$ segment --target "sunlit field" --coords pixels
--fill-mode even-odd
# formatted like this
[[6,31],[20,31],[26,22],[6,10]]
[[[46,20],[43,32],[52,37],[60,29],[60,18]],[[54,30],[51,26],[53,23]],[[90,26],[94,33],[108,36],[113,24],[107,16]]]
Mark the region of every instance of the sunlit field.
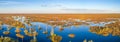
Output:
[[106,14],[100,13],[102,14],[0,14],[0,42],[120,42],[120,14],[115,13],[117,14],[112,13]]

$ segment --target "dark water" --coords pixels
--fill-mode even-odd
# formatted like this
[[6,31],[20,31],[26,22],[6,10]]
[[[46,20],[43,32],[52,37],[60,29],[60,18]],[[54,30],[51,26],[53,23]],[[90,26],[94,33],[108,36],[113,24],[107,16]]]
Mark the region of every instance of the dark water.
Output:
[[[70,42],[68,41],[77,42],[83,42],[84,39],[91,40],[93,40],[95,42],[120,42],[120,37],[116,36],[109,35],[109,36],[98,35],[93,33],[89,32],[89,26],[81,25],[77,27],[73,26],[69,27],[66,27],[63,31],[59,31],[59,28],[57,27],[56,26],[54,30],[55,34],[56,34],[60,36],[62,36],[62,41],[60,42]],[[46,24],[40,23],[36,22],[38,23],[31,23],[37,25],[35,26],[34,27],[38,33],[37,38],[38,42],[50,42],[52,41],[48,38],[47,38],[50,34],[51,33],[45,34],[42,33],[44,30],[45,32]],[[4,24],[3,29],[4,30],[0,30],[0,37],[1,35],[4,36],[8,36],[14,39],[18,39],[19,41],[20,42],[22,41],[22,39],[18,38],[17,38],[15,34],[17,33],[14,32],[15,30],[14,26],[13,29],[10,30],[10,34],[8,35],[3,35],[3,31],[6,31],[6,27]],[[24,42],[28,42],[32,39],[34,38],[32,37],[26,36],[23,31],[25,29],[21,28],[21,32],[22,30],[21,34],[25,36],[25,38],[23,40]],[[75,34],[75,37],[73,38],[68,37],[68,34],[72,34],[71,33]],[[50,32],[52,27],[53,26],[48,25],[48,32]],[[38,25],[40,25],[42,29],[40,30],[38,30]]]

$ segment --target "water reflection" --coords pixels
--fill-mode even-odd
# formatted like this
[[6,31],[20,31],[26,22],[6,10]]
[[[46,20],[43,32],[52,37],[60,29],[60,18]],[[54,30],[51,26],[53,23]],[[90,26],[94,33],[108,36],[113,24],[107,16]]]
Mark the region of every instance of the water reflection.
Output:
[[[16,42],[18,37],[18,40],[23,40],[23,42],[27,42],[25,41],[29,42],[30,39],[30,42],[39,42],[40,41],[51,42],[52,39],[53,41],[56,40],[59,40],[57,41],[56,42],[60,41],[63,42],[70,42],[68,41],[72,42],[76,42],[74,41],[78,42],[76,41],[82,42],[86,39],[88,41],[93,40],[91,41],[98,42],[102,42],[104,40],[109,41],[109,40],[113,41],[117,41],[112,38],[115,38],[119,40],[120,38],[116,36],[114,37],[113,37],[109,35],[106,37],[94,34],[94,33],[89,32],[89,27],[89,26],[82,25],[78,27],[80,28],[76,28],[75,26],[71,26],[69,29],[69,27],[63,28],[65,29],[60,32],[59,30],[59,26],[54,27],[54,34],[53,32],[52,34],[53,31],[51,31],[51,28],[53,28],[52,26],[48,25],[48,34],[44,34],[42,33],[46,28],[45,29],[46,24],[40,23],[34,23],[32,24],[37,24],[37,26],[40,25],[42,26],[39,26],[43,29],[39,30],[37,29],[39,28],[35,27],[36,32],[34,30],[32,33],[30,28],[29,32],[28,29],[22,29],[24,28],[19,29],[21,30],[20,34],[17,33],[17,34],[13,31],[17,28],[10,29],[13,30],[9,32],[11,33],[7,35],[1,33],[1,35],[5,36],[3,37],[10,36],[12,38],[17,38],[13,40],[16,40]],[[6,26],[2,26],[3,29],[7,29],[7,27]],[[34,32],[35,32],[34,36],[32,36],[32,35]],[[91,28],[90,28],[91,31],[93,29]],[[3,32],[4,32],[4,30],[0,31]],[[32,34],[30,34],[29,35],[30,31]],[[12,35],[16,35],[17,36],[12,36]],[[36,34],[37,31],[38,34]],[[100,39],[103,38],[105,39]],[[25,33],[29,33],[27,34]]]

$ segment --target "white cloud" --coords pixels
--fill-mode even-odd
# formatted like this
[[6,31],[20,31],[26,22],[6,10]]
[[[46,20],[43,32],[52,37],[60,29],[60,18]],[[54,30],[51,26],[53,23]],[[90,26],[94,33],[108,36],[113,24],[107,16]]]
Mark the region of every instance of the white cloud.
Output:
[[[24,7],[24,6],[23,7],[16,7],[16,8],[13,7],[13,8],[8,8],[7,10],[6,8],[1,8],[0,13],[120,13],[120,11],[111,11],[111,10],[100,10],[96,8],[96,9],[86,9],[86,8],[84,9],[81,8],[81,9],[71,9],[71,8],[66,7],[67,5],[61,3],[56,3],[56,4],[52,3],[51,4],[41,4],[42,7],[39,7],[39,4],[38,5],[36,5],[35,6],[33,5],[33,6],[30,5],[31,7]],[[10,4],[25,4],[23,2],[16,2],[16,1],[0,1],[0,5],[10,5]],[[47,8],[42,8],[42,7],[47,7]],[[64,7],[65,9],[63,9]],[[68,8],[67,10],[66,8]],[[71,7],[71,6],[68,6]],[[38,7],[37,6],[38,6]],[[39,8],[38,7],[39,7]],[[74,7],[75,8],[75,7]]]
[[120,13],[120,11],[110,10],[104,10],[92,9],[61,9],[61,10],[70,12],[79,13]]
[[22,4],[22,2],[10,1],[0,1],[0,5],[7,5],[18,4]]
[[63,5],[59,4],[41,4],[41,7],[61,7]]
[[22,9],[24,10],[4,10],[0,11],[0,13],[120,13],[120,11],[114,11],[102,10],[89,10],[85,9],[73,10],[74,9],[70,10],[71,9],[67,10],[69,9],[65,10],[55,9],[50,9],[38,10],[29,10],[31,9],[26,10]]

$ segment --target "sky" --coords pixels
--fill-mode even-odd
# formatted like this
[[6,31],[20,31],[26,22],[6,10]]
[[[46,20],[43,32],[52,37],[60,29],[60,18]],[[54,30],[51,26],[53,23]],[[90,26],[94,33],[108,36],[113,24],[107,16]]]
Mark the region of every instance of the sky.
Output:
[[0,13],[120,13],[120,0],[0,0]]

